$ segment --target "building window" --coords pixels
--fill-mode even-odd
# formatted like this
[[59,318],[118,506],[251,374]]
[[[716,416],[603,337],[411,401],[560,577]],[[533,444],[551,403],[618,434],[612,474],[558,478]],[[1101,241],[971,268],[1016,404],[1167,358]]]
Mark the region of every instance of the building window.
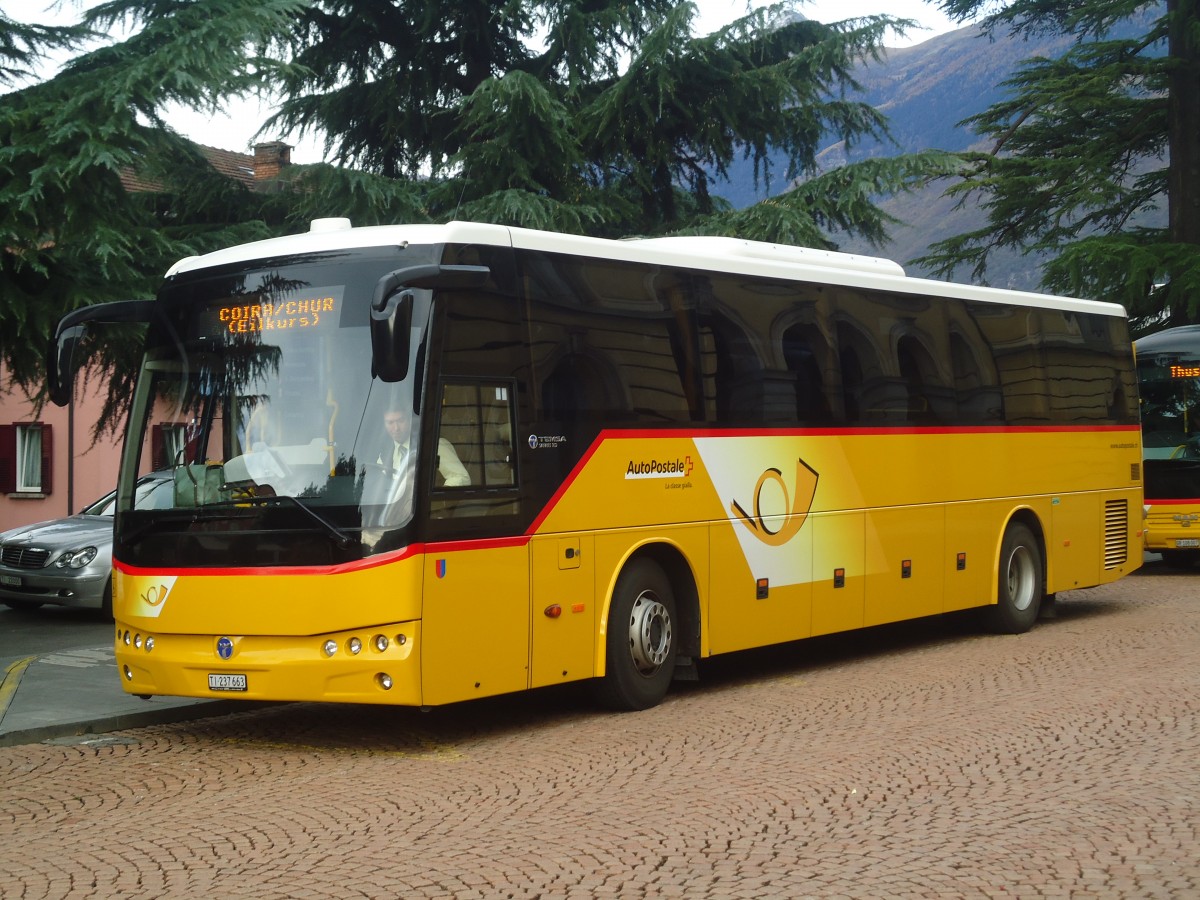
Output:
[[42,468],[42,430],[40,426],[18,425],[16,430],[17,446],[17,483],[16,488],[18,492],[41,492],[42,484],[41,472]]
[[0,493],[45,495],[51,493],[52,459],[51,426],[40,423],[18,423],[0,427]]
[[155,469],[162,469],[169,468],[184,462],[187,449],[186,425],[182,423],[161,423],[153,426],[152,435],[152,464]]

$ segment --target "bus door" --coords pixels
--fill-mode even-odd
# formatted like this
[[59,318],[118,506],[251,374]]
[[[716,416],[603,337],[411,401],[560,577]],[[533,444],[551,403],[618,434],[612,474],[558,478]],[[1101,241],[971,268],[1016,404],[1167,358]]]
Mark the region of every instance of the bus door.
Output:
[[522,533],[516,447],[516,383],[510,379],[456,377],[445,378],[438,391],[437,428],[425,441],[429,449],[425,463],[432,482],[427,525],[423,615],[425,703],[436,704],[521,690],[528,686],[530,623],[529,541]]

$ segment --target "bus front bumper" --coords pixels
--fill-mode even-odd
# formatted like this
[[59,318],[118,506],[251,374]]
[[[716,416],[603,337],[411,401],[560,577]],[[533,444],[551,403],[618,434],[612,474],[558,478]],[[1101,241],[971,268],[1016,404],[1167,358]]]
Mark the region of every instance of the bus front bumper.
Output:
[[306,636],[185,635],[144,631],[117,622],[115,652],[117,667],[125,691],[132,694],[268,701],[326,701],[418,706],[421,702],[420,667],[420,621],[409,621],[326,634]]

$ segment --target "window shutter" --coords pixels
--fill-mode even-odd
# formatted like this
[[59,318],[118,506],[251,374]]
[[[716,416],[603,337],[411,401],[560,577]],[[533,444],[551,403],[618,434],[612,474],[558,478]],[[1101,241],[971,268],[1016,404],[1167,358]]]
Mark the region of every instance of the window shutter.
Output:
[[41,439],[41,492],[47,495],[51,494],[53,489],[53,466],[54,460],[53,451],[52,426],[44,423],[41,427],[42,434]]
[[16,426],[9,424],[0,426],[0,493],[13,493],[16,489]]
[[[183,462],[188,463],[192,462],[201,463],[203,459],[197,459],[199,451],[199,438],[198,435],[186,440]],[[184,423],[179,423],[177,427],[184,429]]]

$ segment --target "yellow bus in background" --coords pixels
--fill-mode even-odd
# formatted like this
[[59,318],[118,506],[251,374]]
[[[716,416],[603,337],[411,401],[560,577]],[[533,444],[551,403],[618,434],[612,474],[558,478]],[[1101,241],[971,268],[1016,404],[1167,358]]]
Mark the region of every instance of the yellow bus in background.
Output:
[[[660,702],[674,677],[695,676],[696,660],[723,653],[974,607],[999,632],[1026,631],[1055,592],[1113,582],[1141,564],[1142,494],[1137,385],[1124,311],[1115,305],[913,279],[891,261],[722,238],[671,238],[613,241],[472,223],[352,228],[347,220],[317,220],[310,232],[185,259],[170,270],[157,299],[79,310],[61,320],[49,370],[56,403],[69,398],[74,348],[92,321],[149,322],[119,481],[114,551],[117,664],[126,690],[134,694],[433,705],[584,680],[610,708],[643,709]],[[172,508],[140,511],[130,503],[137,474],[166,465],[175,472]]]
[[1160,555],[1168,565],[1188,569],[1200,561],[1200,326],[1191,325],[1167,329],[1135,341],[1142,412],[1145,492],[1145,548]]

